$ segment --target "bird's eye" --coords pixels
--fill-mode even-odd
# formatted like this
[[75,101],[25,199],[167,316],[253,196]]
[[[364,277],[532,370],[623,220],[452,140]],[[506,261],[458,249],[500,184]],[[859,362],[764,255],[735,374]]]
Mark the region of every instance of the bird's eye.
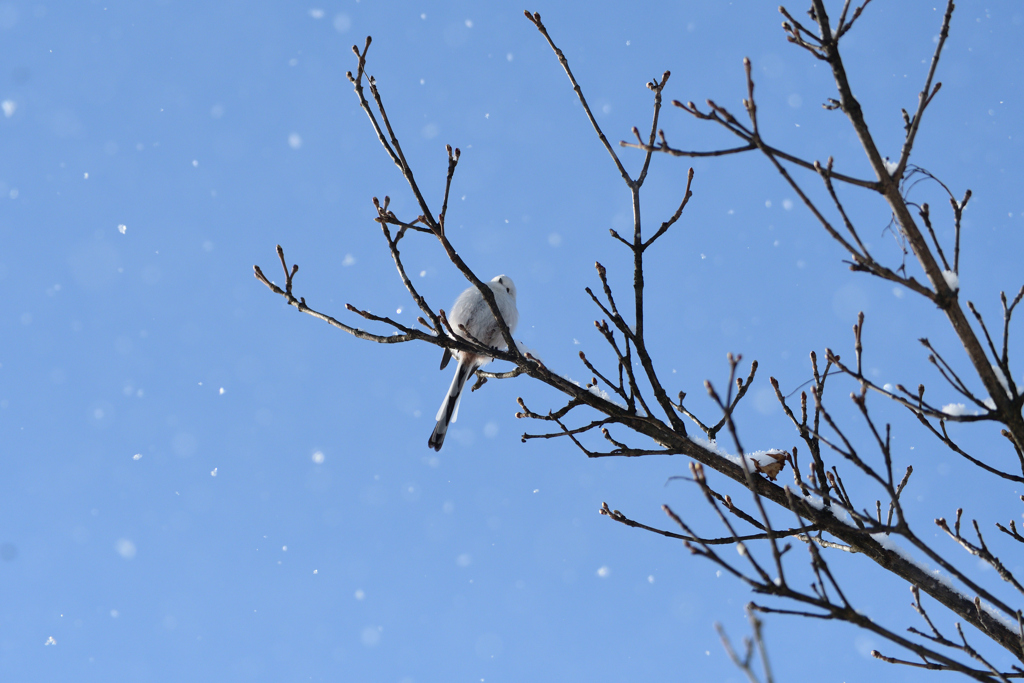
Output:
[[507,286],[506,289],[507,293],[510,293],[510,290]]

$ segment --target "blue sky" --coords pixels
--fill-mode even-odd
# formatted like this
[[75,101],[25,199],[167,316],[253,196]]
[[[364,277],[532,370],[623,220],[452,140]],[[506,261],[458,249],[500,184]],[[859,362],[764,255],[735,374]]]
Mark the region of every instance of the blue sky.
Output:
[[[578,352],[610,369],[585,287],[599,285],[593,263],[602,262],[622,297],[631,283],[630,258],[607,233],[630,225],[629,194],[589,125],[555,57],[517,5],[463,2],[211,3],[0,3],[0,288],[0,586],[0,676],[6,680],[364,680],[369,681],[740,680],[711,625],[719,620],[736,639],[745,633],[743,586],[664,539],[614,524],[597,512],[602,501],[650,524],[668,526],[659,507],[666,502],[709,534],[720,533],[691,486],[667,478],[688,473],[685,459],[589,460],[565,442],[519,440],[536,426],[515,420],[517,396],[538,412],[562,406],[560,396],[523,378],[493,383],[466,397],[443,450],[435,455],[425,443],[452,371],[438,372],[435,346],[367,344],[289,308],[252,277],[253,263],[281,282],[274,245],[301,266],[295,289],[313,307],[353,324],[346,302],[411,323],[416,315],[373,219],[372,197],[390,195],[392,211],[411,219],[419,211],[360,110],[345,73],[356,66],[350,47],[374,36],[368,62],[422,188],[439,209],[449,143],[462,149],[448,215],[448,237],[481,278],[507,273],[517,282],[521,340],[561,373],[586,382]],[[962,369],[965,363],[944,321],[926,301],[845,269],[842,254],[762,157],[695,160],[694,196],[680,221],[647,256],[648,343],[671,393],[687,391],[689,408],[715,420],[701,382],[725,383],[727,351],[760,361],[760,375],[739,417],[745,448],[791,448],[798,438],[773,400],[768,375],[790,390],[809,378],[809,351],[852,353],[851,326],[864,309],[866,366],[876,378],[945,393],[916,340],[926,335]],[[841,115],[818,106],[835,91],[827,68],[785,41],[773,3],[601,3],[583,9],[536,4],[613,143],[651,120],[647,80],[672,70],[665,98],[742,107],[744,55],[753,61],[762,132],[773,144],[809,158],[836,157],[836,169],[866,177],[867,161]],[[1024,10],[1018,4],[960,2],[938,76],[944,87],[927,113],[913,159],[958,194],[973,189],[962,236],[961,295],[997,321],[999,291],[1019,289],[1024,209],[1020,188]],[[913,110],[941,21],[941,7],[877,1],[844,41],[848,69],[879,146],[895,158],[902,140],[901,107]],[[925,524],[964,505],[987,526],[1019,513],[1014,487],[981,480],[892,406],[878,401],[878,416],[895,423],[899,466],[915,462],[913,514]],[[867,656],[872,647],[902,653],[846,626],[768,618],[767,641],[779,680],[854,679],[919,680],[927,674],[889,667]],[[916,623],[906,587],[858,558],[835,558],[857,606],[896,631]],[[447,308],[466,284],[435,241],[416,235],[404,242],[404,261],[434,308]],[[690,162],[656,156],[644,193],[644,224],[657,227],[680,201]],[[875,197],[843,193],[876,253],[899,263],[885,208]],[[676,147],[709,148],[734,144],[723,132],[666,107],[661,124]],[[941,239],[952,239],[947,201],[925,183],[911,197],[932,204]],[[973,445],[1010,457],[990,429],[960,430]],[[620,151],[627,169],[639,169],[639,152]],[[837,402],[837,415],[851,420],[855,410]]]

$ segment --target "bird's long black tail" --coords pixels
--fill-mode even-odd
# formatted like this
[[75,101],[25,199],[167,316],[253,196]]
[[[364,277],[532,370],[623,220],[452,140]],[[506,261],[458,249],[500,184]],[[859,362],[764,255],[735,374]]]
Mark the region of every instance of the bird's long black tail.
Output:
[[437,451],[441,449],[450,423],[455,421],[462,392],[466,382],[476,369],[476,366],[470,363],[464,363],[460,361],[448,392],[437,414],[435,427],[428,441],[428,447]]

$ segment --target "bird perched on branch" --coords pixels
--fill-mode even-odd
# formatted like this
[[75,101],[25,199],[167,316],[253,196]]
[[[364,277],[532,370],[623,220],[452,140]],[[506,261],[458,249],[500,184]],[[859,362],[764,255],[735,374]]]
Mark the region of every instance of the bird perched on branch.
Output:
[[[487,347],[504,346],[502,334],[498,323],[480,291],[474,285],[461,293],[454,303],[447,318],[452,330],[457,336],[467,340],[473,339]],[[481,367],[493,359],[489,356],[467,352],[445,350],[440,369],[445,368],[453,356],[459,361],[452,383],[436,416],[437,423],[428,441],[428,446],[438,451],[442,447],[449,424],[457,419],[462,392],[468,379]],[[511,333],[515,330],[518,320],[515,285],[507,275],[499,275],[486,284],[493,291],[498,311]]]

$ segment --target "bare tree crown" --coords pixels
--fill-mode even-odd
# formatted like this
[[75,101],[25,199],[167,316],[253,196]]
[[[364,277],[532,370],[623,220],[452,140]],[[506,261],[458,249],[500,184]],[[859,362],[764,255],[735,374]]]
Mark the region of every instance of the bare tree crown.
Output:
[[[806,159],[775,146],[760,126],[751,61],[744,60],[746,87],[740,112],[714,102],[668,101],[670,108],[735,136],[737,144],[715,150],[677,147],[662,127],[669,70],[646,84],[653,98],[651,122],[615,146],[601,128],[568,62],[538,13],[524,13],[559,61],[597,137],[622,179],[633,206],[632,233],[609,232],[631,261],[632,291],[613,292],[606,266],[596,262],[596,286],[584,288],[599,315],[594,325],[616,360],[609,367],[578,355],[592,379],[581,387],[517,346],[500,313],[493,291],[460,256],[445,230],[452,181],[461,150],[447,146],[447,170],[439,210],[421,190],[388,115],[377,81],[366,71],[370,38],[354,51],[357,68],[347,76],[381,146],[403,176],[419,208],[415,216],[397,216],[388,197],[373,200],[377,221],[404,287],[421,312],[416,328],[346,303],[348,310],[384,331],[372,333],[314,309],[293,292],[298,266],[289,264],[280,245],[276,251],[285,276],[282,288],[255,266],[255,277],[293,306],[359,338],[385,344],[420,342],[439,346],[447,353],[484,355],[512,364],[508,372],[477,372],[477,384],[524,375],[559,392],[565,398],[559,406],[534,410],[520,398],[517,416],[541,426],[521,439],[565,439],[591,458],[682,455],[691,459],[689,479],[720,522],[722,532],[709,534],[693,528],[681,513],[663,505],[672,529],[642,523],[605,504],[599,511],[614,521],[677,540],[771,602],[748,604],[754,639],[740,655],[722,635],[732,659],[755,680],[753,656],[757,645],[766,678],[771,679],[757,614],[780,613],[848,622],[887,641],[909,655],[872,654],[888,663],[955,672],[983,682],[1024,677],[1024,627],[1021,609],[1002,597],[1006,585],[1020,598],[1024,587],[993,550],[976,519],[965,530],[961,508],[953,521],[934,520],[950,543],[933,541],[933,530],[913,528],[901,497],[914,471],[893,466],[892,427],[872,416],[871,396],[892,400],[946,448],[991,478],[1024,483],[1024,398],[1015,383],[1010,360],[1011,318],[1024,293],[1000,294],[1003,318],[996,325],[959,297],[960,230],[971,190],[953,190],[912,161],[915,140],[940,90],[938,67],[954,14],[954,2],[947,2],[929,66],[913,111],[902,110],[903,142],[898,159],[887,160],[875,144],[839,47],[870,5],[845,0],[831,19],[823,0],[812,0],[810,9],[800,18],[781,7],[785,39],[831,70],[836,89],[823,106],[845,117],[867,158],[871,176],[840,172],[835,159]],[[669,385],[652,360],[645,325],[645,253],[680,220],[692,195],[693,168],[673,214],[642,228],[641,194],[654,156],[717,157],[749,153],[760,154],[792,189],[828,237],[844,249],[850,270],[890,282],[929,301],[944,316],[973,373],[968,378],[926,337],[920,340],[936,373],[973,409],[952,409],[918,386],[880,386],[863,371],[863,312],[853,327],[853,357],[827,349],[810,355],[811,386],[796,397],[785,395],[774,377],[769,380],[785,416],[796,429],[799,441],[787,450],[746,453],[734,413],[757,377],[758,362],[743,367],[741,356],[728,355],[728,381],[720,387],[707,380],[703,387],[718,411],[702,416],[686,405],[687,393]],[[500,350],[452,330],[444,311],[427,301],[407,274],[400,247],[404,238],[436,240],[452,264],[479,293],[497,324]],[[909,583],[917,622],[905,631],[876,622],[858,608],[829,565],[851,555],[866,569],[893,574]],[[857,201],[883,204],[904,250],[893,257],[871,247],[848,209],[849,190],[857,193]],[[949,434],[948,423],[978,423],[978,429],[998,429],[1017,465],[1007,469],[1003,453],[973,453]],[[908,200],[908,188],[923,178],[936,183],[948,197],[948,213]],[[831,406],[850,399],[860,417],[856,426],[839,420]],[[1013,520],[994,525],[1004,539],[1024,544]],[[622,164],[622,154],[642,154],[643,163],[635,177]],[[985,653],[999,648],[1017,663],[1002,668]],[[937,607],[954,615],[954,628],[932,615]],[[951,224],[953,240],[940,240],[939,222]],[[828,202],[814,200],[810,184],[821,184]],[[972,569],[978,561],[995,570],[981,577]],[[732,453],[717,444],[724,429]],[[791,550],[806,548],[806,566]],[[746,490],[745,503],[728,491]],[[931,569],[941,569],[952,581],[941,580]],[[978,637],[988,642],[984,649],[971,643]]]

